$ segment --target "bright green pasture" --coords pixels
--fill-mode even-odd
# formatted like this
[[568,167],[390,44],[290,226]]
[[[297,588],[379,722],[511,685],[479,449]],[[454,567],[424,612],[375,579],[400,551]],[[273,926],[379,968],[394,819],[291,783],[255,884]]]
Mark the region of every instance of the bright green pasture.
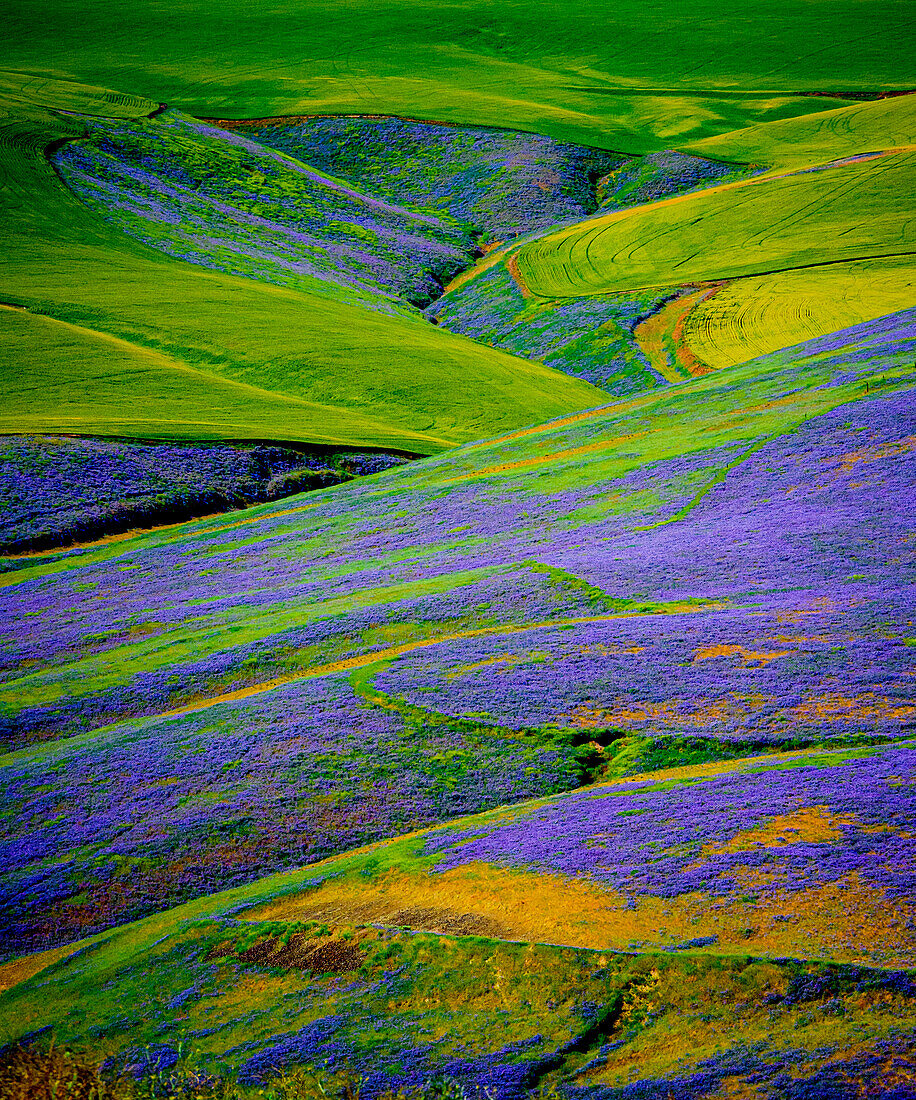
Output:
[[344,444],[371,440],[404,450],[425,453],[448,446],[448,437],[398,428],[383,419],[356,409],[322,404],[198,370],[169,355],[94,330],[26,311],[0,309],[0,358],[11,372],[0,417],[0,433],[65,432],[76,435],[106,435],[146,438],[231,438],[305,440]]
[[916,94],[856,104],[802,117],[765,122],[718,136],[691,142],[678,148],[700,156],[730,161],[771,163],[786,167],[797,167],[864,153],[916,145]]
[[5,63],[11,69],[64,77],[145,94],[194,114],[237,118],[317,112],[406,114],[425,118],[506,125],[638,152],[740,128],[766,118],[788,117],[839,104],[798,97],[801,91],[869,91],[912,86],[911,11],[903,0],[864,4],[859,0],[728,0],[700,0],[689,5],[670,0],[648,7],[637,0],[573,0],[563,5],[531,0],[494,4],[489,0],[399,0],[381,5],[370,0],[295,0],[267,6],[241,1],[178,0],[165,6],[154,0],[126,4],[109,0],[49,0],[38,19],[29,0],[5,0],[4,7]]
[[745,276],[841,261],[916,252],[916,223],[905,214],[916,166],[916,151],[910,150],[836,167],[784,175],[773,175],[731,184],[584,223],[525,245],[515,257],[519,272],[531,292],[546,297],[566,297]]
[[[382,315],[341,299],[340,289],[314,280],[314,293],[279,287],[205,270],[158,253],[109,226],[67,191],[42,155],[48,142],[80,134],[79,122],[16,96],[6,100],[7,115],[0,138],[5,234],[0,300],[66,324],[3,312],[0,322],[3,351],[4,431],[66,431],[100,435],[263,438],[387,446],[423,453],[602,402],[602,392],[581,381],[437,329],[417,318]],[[53,86],[28,92],[35,98],[97,112],[109,110],[102,93]],[[141,101],[109,108],[113,114],[142,112],[152,105]]]

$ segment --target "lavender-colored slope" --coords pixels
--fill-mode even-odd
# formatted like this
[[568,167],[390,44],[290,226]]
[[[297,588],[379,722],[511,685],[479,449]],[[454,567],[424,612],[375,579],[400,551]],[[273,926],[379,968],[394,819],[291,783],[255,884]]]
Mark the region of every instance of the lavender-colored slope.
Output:
[[404,461],[399,455],[352,452],[311,453],[280,446],[182,445],[166,443],[56,437],[19,436],[0,441],[0,551],[22,553],[113,534],[134,527],[151,526],[233,509],[257,501],[269,500],[336,483],[356,475],[374,473]]
[[[585,877],[630,895],[649,894],[668,898],[701,890],[717,896],[733,892],[750,870],[771,872],[777,888],[800,892],[853,874],[891,898],[913,897],[916,888],[911,831],[916,812],[912,779],[916,773],[916,748],[912,743],[846,759],[841,756],[780,768],[764,767],[670,784],[645,781],[571,794],[532,809],[519,809],[504,825],[437,829],[426,842],[426,852],[441,854],[438,871],[478,860]],[[834,825],[830,839],[755,843],[752,835],[742,844],[742,834],[752,834],[774,819],[808,810]]]

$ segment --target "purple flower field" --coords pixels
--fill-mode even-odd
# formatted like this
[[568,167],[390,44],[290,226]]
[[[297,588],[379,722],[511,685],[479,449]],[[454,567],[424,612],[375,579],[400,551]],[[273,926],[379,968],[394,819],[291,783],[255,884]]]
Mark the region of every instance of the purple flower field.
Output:
[[282,285],[346,291],[363,305],[392,312],[399,297],[423,306],[437,296],[446,280],[471,262],[477,248],[469,231],[451,218],[432,211],[418,211],[356,189],[301,162],[280,155],[255,142],[170,110],[137,124],[92,120],[89,139],[64,145],[54,156],[55,168],[80,198],[125,232],[174,257],[211,268]]
[[571,750],[497,731],[423,724],[362,701],[339,675],[303,681],[249,700],[227,703],[195,715],[112,726],[94,736],[60,741],[34,757],[8,756],[0,762],[7,797],[0,856],[7,873],[1,903],[5,954],[42,949],[179,902],[463,814],[575,786],[576,766]]
[[[14,738],[17,713],[23,712],[23,731],[42,727],[49,706],[64,716],[49,726],[67,734],[86,697],[125,692],[124,709],[88,703],[89,725],[126,713],[147,713],[154,698],[165,710],[212,679],[225,684],[246,660],[271,674],[270,639],[293,650],[312,644],[309,636],[283,635],[319,618],[390,603],[396,619],[400,600],[427,597],[470,625],[487,602],[494,622],[653,612],[667,602],[710,601],[734,612],[721,618],[709,608],[701,630],[686,618],[687,642],[655,618],[608,629],[619,644],[648,630],[664,656],[665,681],[627,688],[627,702],[660,704],[686,695],[709,703],[718,669],[735,670],[750,694],[788,694],[792,707],[816,706],[815,696],[858,698],[868,718],[858,732],[880,731],[883,720],[907,720],[903,675],[911,629],[912,436],[916,433],[916,411],[909,390],[826,412],[750,452],[734,443],[644,463],[624,458],[608,468],[602,442],[615,427],[599,417],[554,432],[547,476],[529,477],[542,460],[510,442],[495,447],[476,466],[474,449],[385,474],[367,483],[355,482],[228,523],[212,519],[143,547],[74,556],[5,589],[7,682],[0,690]],[[516,573],[531,559],[562,571],[562,590],[585,592],[564,610],[528,609],[526,596],[479,600],[458,574],[504,567]],[[579,698],[533,693],[526,718],[569,724],[569,709],[594,701],[602,709],[600,660]],[[457,677],[432,703],[443,714],[474,685]],[[609,683],[655,651],[650,648],[614,659]],[[719,732],[752,723],[754,708],[738,707]],[[344,626],[332,659],[356,652]],[[788,651],[770,662],[748,657],[764,641],[764,652]],[[145,704],[142,675],[152,674],[153,694]],[[23,672],[29,661],[50,662],[46,671]],[[666,397],[663,416],[675,412],[679,398]],[[797,714],[801,725],[818,718],[817,710]],[[477,673],[506,685],[502,672]],[[733,647],[698,657],[696,650]],[[541,573],[540,593],[552,586]],[[15,613],[24,598],[29,614]],[[878,646],[871,659],[862,647]]]
[[533,632],[522,637],[467,639],[402,657],[373,681],[380,689],[416,704],[433,705],[451,715],[486,720],[508,727],[559,726],[590,730],[615,729],[654,735],[693,734],[759,742],[858,735],[898,736],[916,728],[916,700],[913,689],[913,642],[907,635],[911,611],[907,601],[880,600],[877,592],[827,611],[813,605],[800,615],[777,609],[653,616]]
[[198,515],[232,510],[252,502],[275,499],[311,488],[325,487],[355,475],[374,473],[404,461],[402,456],[354,452],[334,453],[305,452],[277,446],[176,445],[165,443],[35,436],[6,438],[0,446],[0,548],[7,553],[21,553],[94,538],[137,527],[176,522]]
[[753,166],[719,162],[669,150],[632,160],[614,169],[598,182],[597,193],[601,214],[628,206],[647,203],[705,188],[714,184],[746,177],[756,170]]
[[[458,829],[445,826],[430,834],[424,851],[441,855],[436,871],[478,861],[584,877],[632,896],[674,897],[702,889],[712,897],[733,892],[758,871],[766,873],[772,886],[800,892],[853,875],[882,891],[887,898],[912,898],[916,894],[912,834],[916,811],[912,781],[916,772],[916,747],[910,743],[834,760],[827,756],[806,766],[803,759],[790,766],[754,768],[752,763],[723,775],[654,784],[650,779],[571,794],[529,810],[520,807],[504,824]],[[813,814],[826,828],[822,837],[813,841],[804,835],[805,816]],[[765,827],[783,818],[788,834],[767,839]]]
[[455,126],[397,118],[346,116],[259,120],[243,123],[228,123],[232,130],[391,201],[426,210],[439,210],[483,230],[489,239],[506,239],[566,220],[577,221],[596,209],[595,181],[630,158],[603,150],[561,142],[545,136],[486,127]]
[[650,365],[631,334],[637,325],[678,293],[670,289],[568,299],[533,299],[524,297],[505,264],[500,263],[448,291],[425,310],[426,315],[445,328],[585,379],[617,397],[657,387],[664,381]]

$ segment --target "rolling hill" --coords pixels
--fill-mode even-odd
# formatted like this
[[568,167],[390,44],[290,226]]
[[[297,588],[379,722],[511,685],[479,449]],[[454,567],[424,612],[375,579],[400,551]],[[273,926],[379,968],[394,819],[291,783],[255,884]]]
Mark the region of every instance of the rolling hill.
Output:
[[43,6],[3,3],[4,71],[0,73],[0,360],[2,364],[0,626],[0,1095],[86,1100],[81,1075],[33,1068],[85,1057],[114,1100],[726,1100],[911,1100],[916,1056],[914,580],[916,381],[912,15],[902,0],[596,3],[284,0],[278,3],[51,0]]
[[[142,1049],[174,1051],[178,1035],[193,1035],[206,1065],[235,1069],[252,1084],[272,1065],[366,1066],[372,1091],[441,1069],[512,1098],[551,1080],[576,1097],[587,1082],[612,1097],[636,1059],[667,1088],[695,1074],[718,1084],[765,1071],[776,1081],[802,1044],[811,1081],[877,1055],[904,1060],[912,938],[908,930],[911,863],[911,595],[906,564],[911,498],[901,491],[912,455],[912,311],[758,360],[279,505],[20,563],[7,577],[6,598],[34,609],[7,641],[13,661],[3,692],[21,748],[0,759],[20,833],[9,835],[6,943],[46,953],[9,964],[2,1010],[19,1035],[51,1024],[63,1042],[92,1041],[114,1057]],[[647,981],[655,991],[638,1027],[615,1016],[593,1036],[582,1000],[619,1006]],[[705,1006],[710,987],[749,1006],[726,1044]],[[402,1014],[438,980],[441,994],[419,1016],[446,1045],[407,1038]],[[492,966],[509,975],[520,960],[553,976],[540,994],[515,976],[492,1002]],[[609,991],[563,993],[563,967],[582,965]],[[495,1047],[487,1013],[512,1008],[517,996],[529,1005]],[[542,1029],[547,988],[573,1013]],[[462,993],[433,976],[462,958]],[[106,932],[126,919],[189,897],[198,899]],[[742,1045],[755,1044],[756,1069],[734,1057]],[[325,861],[261,880],[257,876],[319,858]],[[685,1052],[673,1071],[670,1044]],[[124,1012],[142,999],[142,1019]]]
[[369,310],[341,299],[340,287],[313,278],[306,292],[202,269],[162,254],[111,227],[66,190],[43,156],[48,143],[81,134],[79,123],[52,110],[55,103],[111,115],[136,114],[137,103],[108,105],[113,94],[54,85],[27,92],[31,99],[12,99],[4,153],[8,241],[2,274],[5,303],[25,308],[21,312],[2,311],[7,432],[65,431],[80,434],[191,438],[245,438],[371,445],[429,454],[455,443],[594,403],[600,395],[587,384],[435,330],[421,320]]

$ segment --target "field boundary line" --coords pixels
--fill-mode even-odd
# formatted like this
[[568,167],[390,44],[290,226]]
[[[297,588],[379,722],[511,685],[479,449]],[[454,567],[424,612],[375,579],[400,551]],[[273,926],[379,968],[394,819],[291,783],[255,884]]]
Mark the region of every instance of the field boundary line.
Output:
[[512,624],[481,628],[411,641],[302,670],[155,714],[143,716],[143,722],[167,718],[178,717],[208,709],[221,703],[237,701],[269,692],[296,682],[350,671],[443,643],[470,638],[514,635],[539,630],[626,619],[646,618],[650,616],[684,614],[723,610],[721,605],[712,604],[696,606],[685,604],[642,612],[621,612],[543,621],[516,625]]

